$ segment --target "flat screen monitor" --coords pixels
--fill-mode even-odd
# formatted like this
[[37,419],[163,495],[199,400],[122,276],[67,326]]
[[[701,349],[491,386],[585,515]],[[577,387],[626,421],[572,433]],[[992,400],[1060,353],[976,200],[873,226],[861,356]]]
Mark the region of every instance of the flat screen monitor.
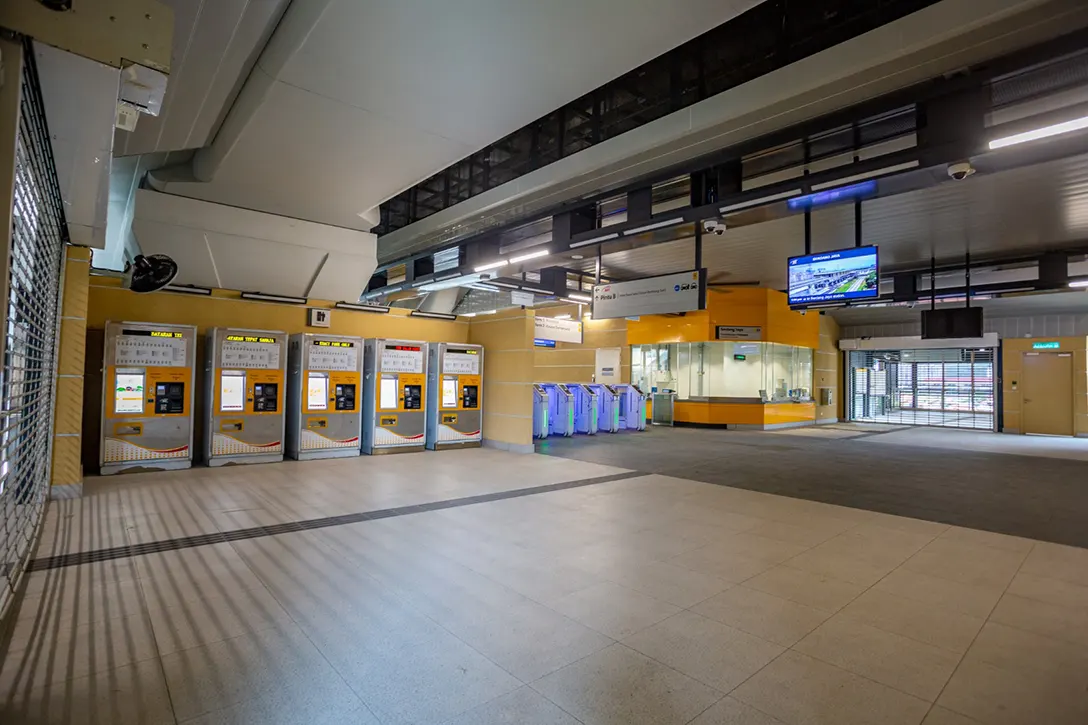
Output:
[[876,246],[865,246],[790,258],[788,262],[788,302],[792,306],[875,298],[879,295],[878,253]]
[[922,339],[940,339],[981,338],[984,334],[984,326],[983,309],[979,307],[959,308],[924,310],[921,317],[922,323]]

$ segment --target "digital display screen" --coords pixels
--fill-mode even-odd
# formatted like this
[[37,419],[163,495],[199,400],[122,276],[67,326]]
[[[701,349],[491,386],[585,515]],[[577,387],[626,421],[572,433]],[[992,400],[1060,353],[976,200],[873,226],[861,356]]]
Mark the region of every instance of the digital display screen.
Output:
[[322,347],[345,348],[352,348],[356,345],[352,342],[340,341],[316,340],[312,342],[314,346]]
[[422,349],[418,346],[398,345],[387,345],[386,348],[388,350],[405,351],[418,352]]
[[182,338],[184,333],[180,332],[172,331],[146,330],[142,330],[122,329],[122,335],[129,336],[168,338]]
[[380,377],[379,402],[380,409],[398,409],[398,398],[397,389],[398,379],[395,377],[384,377]]
[[274,344],[277,342],[275,337],[248,336],[238,335],[226,335],[225,340],[229,342],[238,342],[259,343]]
[[789,305],[802,305],[829,302],[876,298],[879,294],[878,255],[876,246],[867,246],[792,258],[788,260]]
[[118,373],[116,377],[114,409],[116,413],[142,413],[144,409],[144,374]]
[[226,412],[240,411],[244,410],[246,378],[244,374],[231,374],[223,373],[220,378],[220,410]]
[[309,410],[327,410],[328,406],[328,377],[323,374],[310,373],[308,378],[307,397],[307,406]]
[[456,378],[451,379],[447,378],[443,378],[442,383],[442,408],[453,408],[457,407],[457,382]]

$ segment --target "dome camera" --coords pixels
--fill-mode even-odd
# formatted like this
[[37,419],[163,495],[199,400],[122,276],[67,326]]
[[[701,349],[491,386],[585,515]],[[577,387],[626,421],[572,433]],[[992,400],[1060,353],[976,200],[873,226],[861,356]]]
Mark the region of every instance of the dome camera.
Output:
[[727,226],[724,221],[718,220],[707,220],[703,222],[703,229],[705,233],[712,233],[720,236],[724,234],[727,229]]
[[956,163],[948,165],[948,174],[953,180],[961,181],[974,174],[976,171],[969,161]]

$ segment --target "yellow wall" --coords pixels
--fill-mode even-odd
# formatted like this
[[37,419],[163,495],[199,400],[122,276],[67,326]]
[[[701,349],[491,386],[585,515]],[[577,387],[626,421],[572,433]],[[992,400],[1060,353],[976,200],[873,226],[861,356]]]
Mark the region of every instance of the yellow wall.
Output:
[[[841,368],[842,354],[839,350],[840,330],[838,323],[830,315],[819,315],[819,346],[814,352],[814,375],[812,395],[816,403],[816,421],[843,419],[843,397]],[[830,388],[834,397],[833,406],[819,406],[820,388]]]
[[[631,372],[631,350],[627,342],[627,319],[594,320],[583,318],[583,344],[557,342],[555,348],[534,348],[535,381],[574,382],[591,382],[596,368],[596,348],[620,348],[621,367],[619,382],[629,383]],[[576,317],[579,313],[579,306],[552,307],[535,311],[535,315],[543,317],[553,317],[563,314],[569,314]]]
[[[102,392],[101,368],[104,327],[107,321],[128,321],[196,325],[199,329],[197,355],[198,367],[202,365],[204,334],[210,327],[223,326],[282,331],[289,334],[316,331],[369,338],[384,337],[433,342],[469,343],[469,325],[466,320],[450,321],[411,317],[406,310],[392,309],[388,315],[337,309],[331,310],[331,328],[311,328],[306,325],[307,307],[333,308],[331,301],[312,300],[306,305],[290,305],[241,299],[238,291],[216,290],[208,297],[166,292],[139,295],[121,287],[119,279],[108,277],[92,277],[90,281],[86,327],[87,350],[82,411],[82,458],[84,467],[89,470],[97,469]],[[194,440],[201,440],[203,423],[201,390],[203,378],[198,374],[194,434]],[[58,418],[72,407],[66,404],[63,410],[58,404]]]
[[57,375],[51,484],[56,485],[77,486],[82,485],[81,446],[88,297],[88,287],[91,250],[83,247],[67,247],[63,283],[59,345],[57,351]]
[[[1021,378],[1024,353],[1033,351],[1032,345],[1040,339],[1005,338],[1002,345],[1003,430],[1018,433],[1023,431],[1021,417],[1023,382]],[[1073,383],[1074,403],[1074,433],[1079,436],[1088,435],[1088,351],[1088,340],[1084,337],[1055,337],[1044,340],[1060,342],[1060,352],[1073,352],[1074,379]]]
[[483,395],[484,414],[483,421],[483,437],[486,443],[519,451],[531,451],[532,444],[533,328],[533,312],[528,310],[517,309],[473,319],[469,327],[469,342],[485,347]]

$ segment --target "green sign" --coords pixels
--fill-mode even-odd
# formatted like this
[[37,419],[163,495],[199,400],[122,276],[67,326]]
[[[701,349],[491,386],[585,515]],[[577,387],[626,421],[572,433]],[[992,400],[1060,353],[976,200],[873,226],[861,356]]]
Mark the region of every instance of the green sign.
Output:
[[746,355],[740,354],[734,354],[734,357],[733,355],[735,361],[745,361],[746,359]]
[[1049,341],[1045,342],[1034,342],[1032,348],[1036,350],[1051,349],[1060,349],[1060,342],[1056,341]]

